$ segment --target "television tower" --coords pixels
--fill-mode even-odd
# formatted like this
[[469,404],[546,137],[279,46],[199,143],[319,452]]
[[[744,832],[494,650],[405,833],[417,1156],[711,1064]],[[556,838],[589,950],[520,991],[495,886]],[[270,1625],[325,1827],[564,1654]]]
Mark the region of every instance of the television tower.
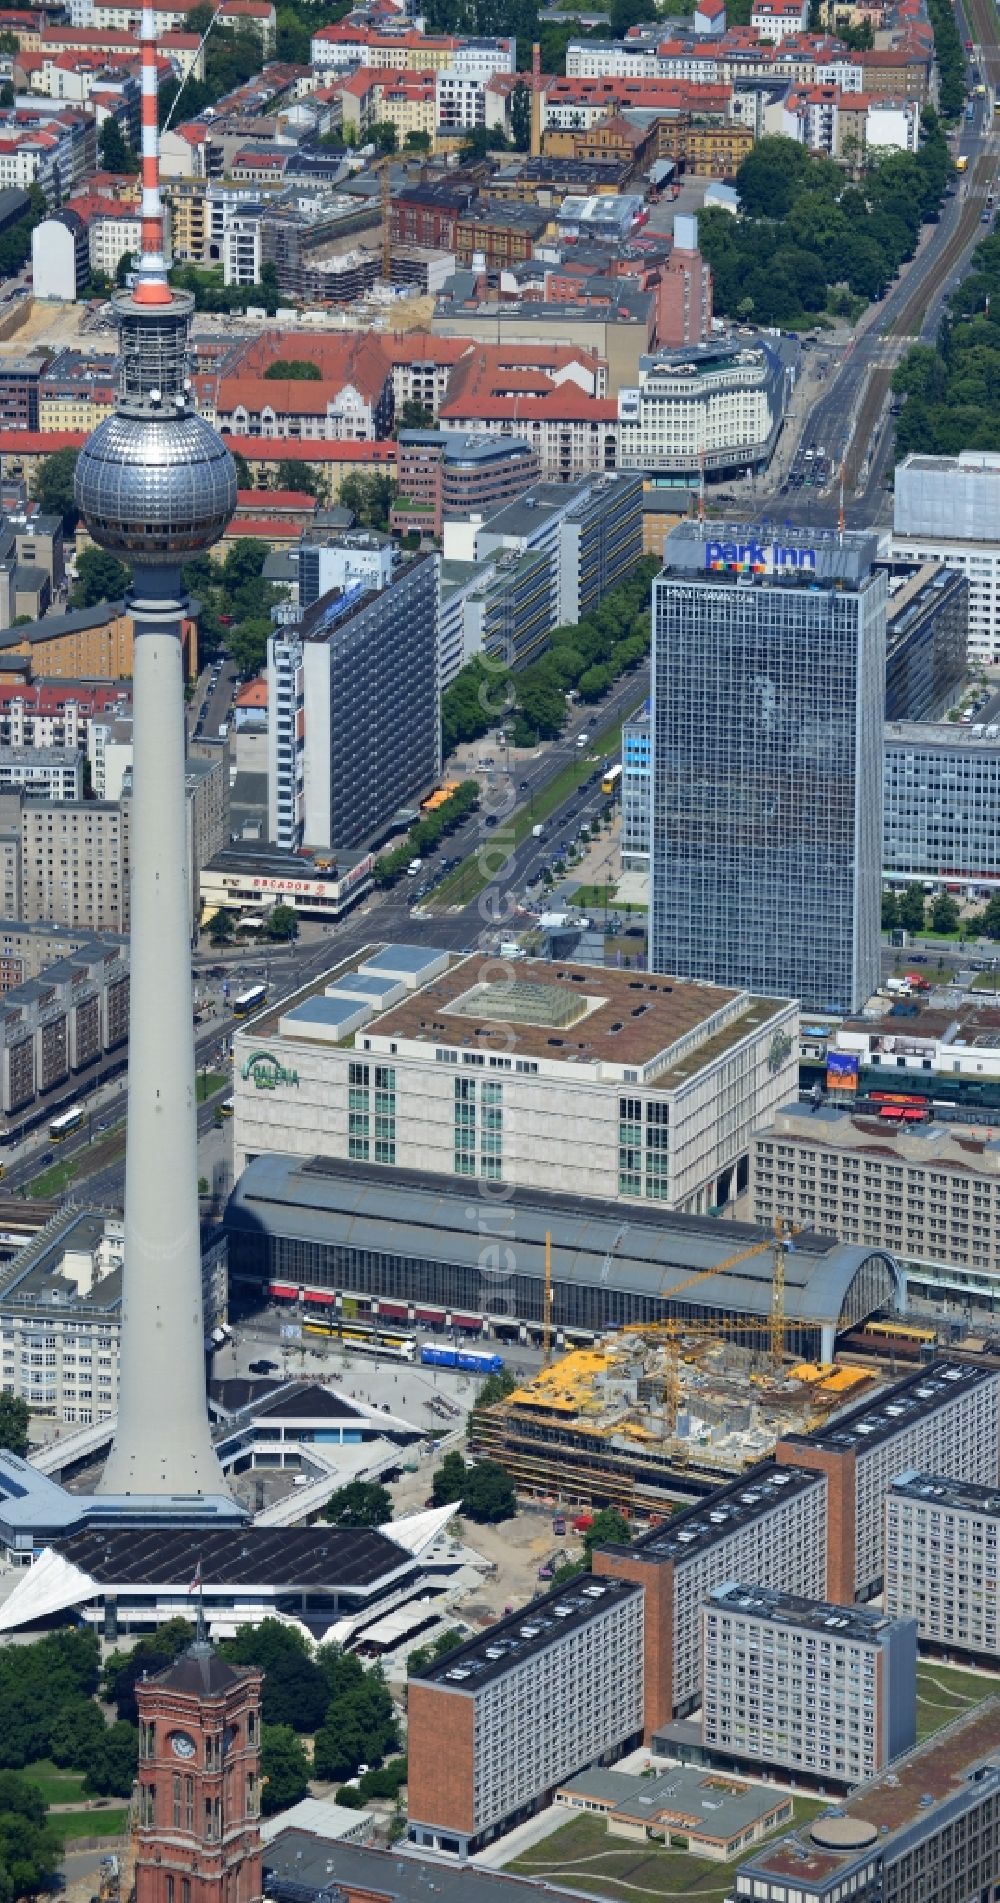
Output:
[[155,26],[152,0],[142,0],[142,253],[133,290],[114,299],[121,352],[116,412],[98,426],[79,453],[75,501],[94,541],[134,568],[130,602],[134,625],[130,1025],[120,1397],[115,1437],[100,1485],[104,1493],[227,1497],[226,1484],[211,1439],[206,1403],[185,797],[185,737],[181,625],[185,602],[180,566],[218,541],[237,506],[235,464],[218,434],[193,410],[187,357],[193,298],[170,288],[165,264],[160,189]]

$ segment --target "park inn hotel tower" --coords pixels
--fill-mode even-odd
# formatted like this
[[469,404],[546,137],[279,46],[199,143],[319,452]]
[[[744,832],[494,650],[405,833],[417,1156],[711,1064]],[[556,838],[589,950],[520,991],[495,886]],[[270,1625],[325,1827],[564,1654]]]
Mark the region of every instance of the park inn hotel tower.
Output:
[[652,591],[651,969],[799,1000],[809,1009],[855,1013],[878,985],[882,830],[882,766],[887,582],[872,566],[878,546],[870,534],[791,530],[704,523],[684,523],[667,538],[665,566]]

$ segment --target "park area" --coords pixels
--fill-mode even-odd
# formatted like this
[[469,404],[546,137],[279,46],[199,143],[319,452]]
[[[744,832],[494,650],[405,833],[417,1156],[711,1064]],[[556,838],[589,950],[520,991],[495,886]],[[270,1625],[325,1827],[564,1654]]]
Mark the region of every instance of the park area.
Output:
[[1000,1678],[980,1673],[959,1670],[925,1659],[917,1667],[917,1734],[919,1742],[953,1721],[968,1714],[974,1706],[989,1698],[1000,1695]]

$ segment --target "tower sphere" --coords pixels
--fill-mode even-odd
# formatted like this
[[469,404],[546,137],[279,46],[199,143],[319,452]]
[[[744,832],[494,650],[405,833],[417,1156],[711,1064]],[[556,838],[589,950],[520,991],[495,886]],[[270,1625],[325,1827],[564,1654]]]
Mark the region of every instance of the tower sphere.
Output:
[[95,543],[126,560],[182,559],[207,549],[219,540],[236,508],[237,479],[234,461],[216,431],[195,412],[174,416],[134,418],[115,413],[100,424],[79,453],[75,479],[76,504]]

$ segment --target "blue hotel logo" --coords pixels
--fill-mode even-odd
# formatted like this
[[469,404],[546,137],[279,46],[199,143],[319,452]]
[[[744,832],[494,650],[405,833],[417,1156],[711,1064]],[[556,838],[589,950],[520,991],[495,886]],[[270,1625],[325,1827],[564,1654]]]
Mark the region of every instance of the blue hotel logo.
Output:
[[705,544],[705,569],[716,572],[745,572],[765,574],[784,569],[815,571],[817,565],[816,550],[811,548],[786,546],[776,543],[768,544],[752,539],[743,543],[710,541]]

